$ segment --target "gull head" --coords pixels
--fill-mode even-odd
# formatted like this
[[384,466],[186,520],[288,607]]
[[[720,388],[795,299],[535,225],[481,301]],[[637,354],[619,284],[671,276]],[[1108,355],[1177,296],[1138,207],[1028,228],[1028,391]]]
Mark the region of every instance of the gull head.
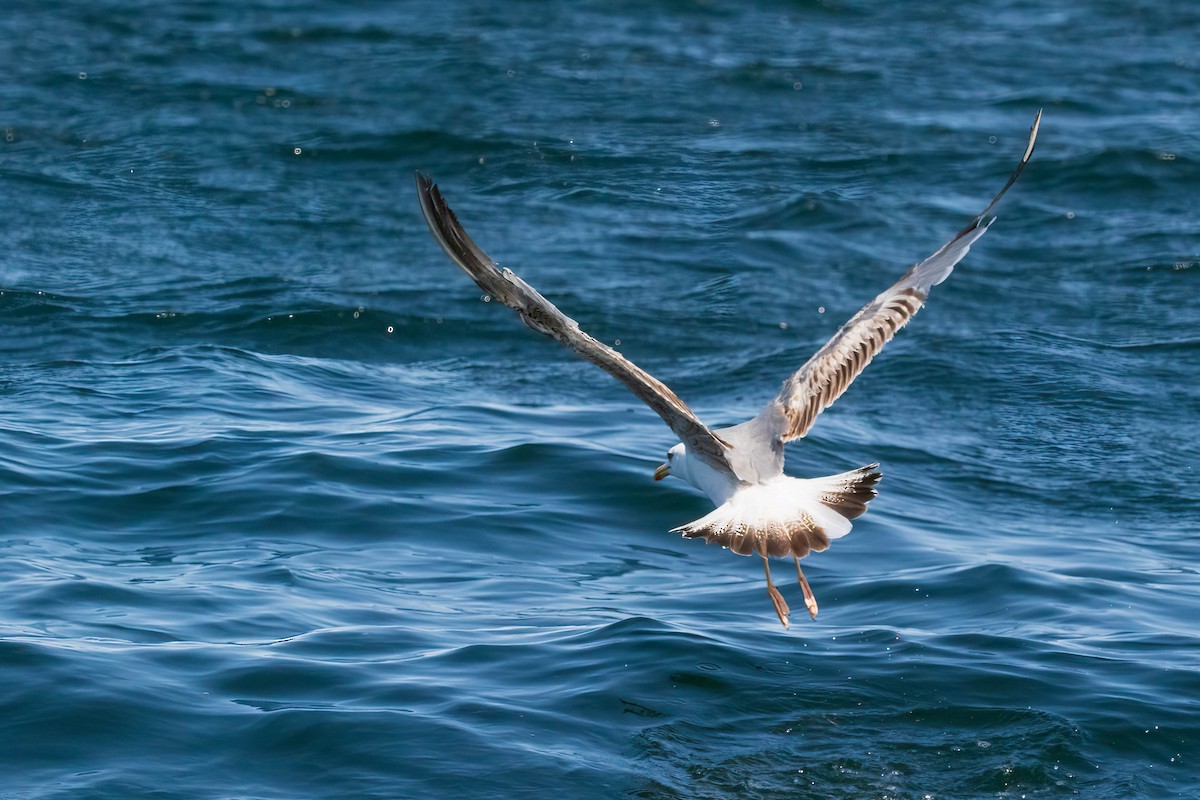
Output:
[[654,480],[659,481],[672,474],[692,484],[688,467],[687,451],[684,443],[679,443],[669,449],[667,456],[667,462],[659,466],[654,472]]
[[677,477],[705,493],[718,505],[722,504],[735,493],[739,485],[737,477],[731,471],[715,469],[700,458],[693,456],[682,442],[669,449],[666,462],[655,469],[654,480],[661,480],[669,475]]

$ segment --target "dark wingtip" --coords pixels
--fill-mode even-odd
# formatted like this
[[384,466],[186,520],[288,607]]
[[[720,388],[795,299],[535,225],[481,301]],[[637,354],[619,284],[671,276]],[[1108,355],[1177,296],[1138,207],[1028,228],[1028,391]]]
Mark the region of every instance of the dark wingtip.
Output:
[[987,207],[956,235],[955,240],[981,227],[987,228],[996,220],[995,215],[988,219],[990,213],[1020,176],[1030,160],[1035,149],[1037,138],[1044,109],[1039,108],[1032,123],[1026,148],[1015,170],[999,193],[994,197]]
[[1045,108],[1039,108],[1036,114],[1030,130],[1030,136],[1025,154],[1022,161],[1027,163],[1031,157],[1036,144],[1037,136],[1044,109]]
[[414,170],[414,177],[418,198],[423,215],[432,232],[439,243],[443,241],[443,234],[438,230],[436,206],[437,188],[431,179],[419,170]]
[[451,259],[486,291],[495,292],[479,282],[481,278],[497,270],[495,262],[478,247],[464,229],[453,211],[445,201],[436,183],[421,171],[415,169],[414,174],[421,211],[434,238]]
[[419,170],[414,170],[414,178],[418,193],[422,197],[427,196],[433,192],[436,187],[431,178],[427,175]]

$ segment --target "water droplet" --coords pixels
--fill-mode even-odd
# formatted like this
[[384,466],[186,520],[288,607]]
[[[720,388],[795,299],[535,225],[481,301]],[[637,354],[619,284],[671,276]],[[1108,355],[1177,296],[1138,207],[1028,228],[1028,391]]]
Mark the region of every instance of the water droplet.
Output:
[[621,339],[617,338],[619,339],[615,339],[614,344],[614,346],[619,347],[621,344]]
[[[506,71],[507,78],[511,78],[515,77],[516,73],[514,69],[510,69]],[[536,147],[536,142],[535,145]]]
[[478,164],[482,165],[485,164],[486,159],[483,155],[478,158]]
[[280,101],[280,107],[286,109],[290,107],[291,103],[290,99],[284,99]]
[[818,313],[820,314],[824,314],[825,312],[825,308],[824,306],[820,306],[819,308],[818,306]]
[[1066,213],[1066,218],[1069,220],[1073,220],[1075,217],[1075,213],[1072,211],[1070,211]]
[[788,323],[782,320],[779,324],[779,328],[785,331],[788,327]]
[[389,334],[394,333],[394,327],[389,325],[387,328],[387,331]]
[[492,298],[489,294],[485,294],[481,296],[482,301],[486,303],[490,303],[492,299]]
[[296,155],[300,155],[302,152],[302,148],[296,146],[293,150],[293,154]]
[[715,118],[710,118],[707,124],[711,127],[719,127],[721,124],[719,120]]
[[86,80],[88,76],[86,71],[82,71],[78,73],[78,78],[81,80]]
[[1172,161],[1176,159],[1176,154],[1169,152],[1161,152],[1157,154],[1157,159],[1167,161]]
[[792,85],[793,91],[799,91],[803,89],[803,83],[800,81],[795,81]]

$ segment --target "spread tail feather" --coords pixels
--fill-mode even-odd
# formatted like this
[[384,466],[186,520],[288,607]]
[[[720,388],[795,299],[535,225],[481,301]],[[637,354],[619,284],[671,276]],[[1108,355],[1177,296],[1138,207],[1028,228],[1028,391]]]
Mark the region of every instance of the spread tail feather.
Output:
[[782,476],[772,481],[739,489],[732,498],[704,517],[672,530],[688,538],[704,538],[708,543],[716,542],[740,555],[783,556],[791,555],[800,558],[813,551],[820,552],[827,548],[831,540],[845,536],[851,529],[851,520],[865,512],[867,505],[876,495],[875,486],[882,477],[877,463],[845,473],[814,479],[800,479]]

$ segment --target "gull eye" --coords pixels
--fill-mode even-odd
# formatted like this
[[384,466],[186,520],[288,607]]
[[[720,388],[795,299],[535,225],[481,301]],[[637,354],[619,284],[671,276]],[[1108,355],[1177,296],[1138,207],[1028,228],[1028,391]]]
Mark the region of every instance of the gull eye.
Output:
[[675,454],[671,451],[668,451],[668,461],[672,460]]

